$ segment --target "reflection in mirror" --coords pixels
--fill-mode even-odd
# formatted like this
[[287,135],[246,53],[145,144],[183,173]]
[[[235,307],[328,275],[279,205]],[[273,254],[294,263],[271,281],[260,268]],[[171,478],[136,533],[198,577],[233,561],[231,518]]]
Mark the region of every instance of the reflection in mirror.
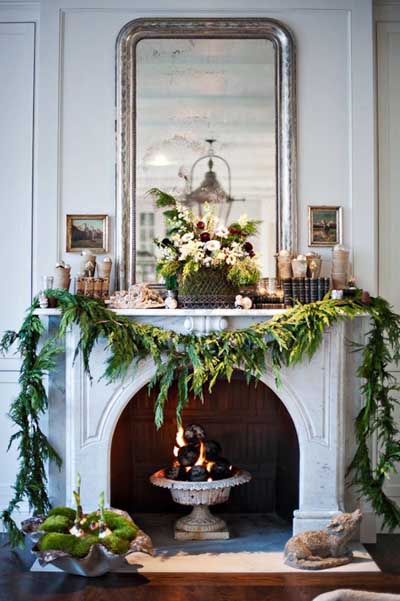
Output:
[[276,132],[275,47],[268,39],[194,39],[143,38],[136,46],[136,229],[136,281],[156,282],[156,248],[152,239],[164,237],[164,221],[161,209],[156,209],[151,197],[145,194],[151,188],[156,187],[173,195],[197,214],[202,215],[205,200],[212,204],[223,223],[228,224],[238,219],[244,212],[249,218],[260,220],[259,234],[253,244],[259,253],[262,276],[275,275],[275,253],[277,248]]

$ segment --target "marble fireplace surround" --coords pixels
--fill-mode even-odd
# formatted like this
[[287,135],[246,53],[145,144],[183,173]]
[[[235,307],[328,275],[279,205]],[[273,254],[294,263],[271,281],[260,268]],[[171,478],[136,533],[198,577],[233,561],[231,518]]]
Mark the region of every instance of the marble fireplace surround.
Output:
[[[359,317],[352,321],[345,321],[325,331],[323,342],[312,360],[282,371],[282,386],[278,388],[268,364],[261,379],[283,402],[293,421],[299,441],[300,458],[299,507],[293,514],[293,533],[324,526],[334,514],[344,510],[352,510],[357,503],[355,493],[345,484],[345,472],[355,450],[354,419],[361,405],[358,380],[355,375],[358,357],[348,349],[348,340],[361,340],[364,335],[367,317]],[[61,472],[55,465],[49,467],[49,491],[52,504],[74,504],[72,492],[78,471],[82,477],[82,500],[86,510],[91,510],[97,506],[99,491],[105,490],[106,504],[110,502],[110,485],[111,445],[114,431],[122,411],[133,396],[150,381],[156,370],[151,359],[145,360],[122,381],[110,384],[98,379],[103,374],[105,354],[104,344],[98,342],[91,356],[92,383],[84,372],[81,357],[73,362],[74,351],[79,338],[79,330],[74,326],[65,336],[65,353],[60,356],[57,367],[49,376],[48,436],[63,458]],[[255,322],[271,319],[277,310],[178,310],[133,310],[117,311],[135,320],[182,332],[202,334],[214,331],[246,327]],[[369,541],[375,537],[375,521],[372,513],[364,508],[364,523],[361,533],[362,540]],[[57,326],[60,317],[57,308],[37,311],[46,322],[50,334]]]

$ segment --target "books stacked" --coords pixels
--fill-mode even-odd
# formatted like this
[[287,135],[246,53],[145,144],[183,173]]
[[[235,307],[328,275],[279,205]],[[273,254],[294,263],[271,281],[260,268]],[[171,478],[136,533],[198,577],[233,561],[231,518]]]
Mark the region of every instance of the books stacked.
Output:
[[282,281],[284,298],[284,305],[287,307],[293,306],[298,302],[305,304],[323,299],[330,289],[330,278],[289,278]]

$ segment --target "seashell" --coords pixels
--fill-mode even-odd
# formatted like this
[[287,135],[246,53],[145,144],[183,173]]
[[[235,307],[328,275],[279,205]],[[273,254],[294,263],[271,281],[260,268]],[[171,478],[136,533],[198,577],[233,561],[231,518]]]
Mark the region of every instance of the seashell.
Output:
[[242,308],[246,310],[247,310],[251,309],[252,305],[252,300],[248,297],[244,297],[242,300]]

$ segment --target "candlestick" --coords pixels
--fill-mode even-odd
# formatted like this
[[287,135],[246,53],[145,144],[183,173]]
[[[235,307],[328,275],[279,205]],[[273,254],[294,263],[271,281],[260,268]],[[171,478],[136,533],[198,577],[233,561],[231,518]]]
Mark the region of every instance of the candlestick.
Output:
[[73,491],[73,495],[75,500],[76,506],[76,511],[74,524],[69,533],[77,537],[81,537],[84,536],[84,532],[81,526],[81,521],[83,517],[83,512],[81,502],[80,489],[81,491],[81,478],[80,473],[77,473],[77,477],[76,490]]
[[104,491],[102,491],[99,496],[99,510],[100,514],[99,523],[99,532],[98,537],[100,538],[104,538],[110,535],[112,531],[108,529],[106,525],[105,517],[104,498]]

